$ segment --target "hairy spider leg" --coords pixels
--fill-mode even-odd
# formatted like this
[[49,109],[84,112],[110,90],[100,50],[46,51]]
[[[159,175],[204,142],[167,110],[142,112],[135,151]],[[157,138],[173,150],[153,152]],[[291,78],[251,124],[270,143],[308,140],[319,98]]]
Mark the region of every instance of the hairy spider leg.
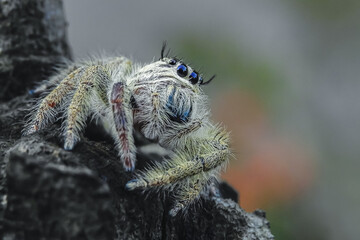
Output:
[[181,210],[187,207],[198,198],[199,194],[212,176],[224,166],[231,154],[229,147],[229,136],[223,129],[216,127],[209,131],[209,138],[195,138],[187,140],[185,147],[181,151],[177,152],[173,158],[160,164],[156,164],[145,172],[141,172],[137,177],[126,184],[126,189],[131,190],[140,188],[143,189],[154,187],[159,187],[172,188],[177,184],[180,186],[179,193],[175,195],[175,206],[170,210],[169,214],[175,216]]
[[172,216],[176,216],[178,212],[187,208],[200,197],[200,192],[204,189],[208,182],[208,179],[198,175],[195,175],[181,185],[178,191],[175,195],[175,203],[169,213]]
[[36,106],[37,110],[32,118],[31,116],[31,121],[27,128],[26,128],[24,133],[25,135],[30,134],[39,130],[43,128],[48,124],[54,122],[59,107],[65,99],[67,95],[75,89],[83,69],[82,68],[78,68],[65,77],[54,90],[49,93],[40,103],[40,104]]
[[85,125],[87,119],[91,112],[92,107],[90,99],[92,99],[95,93],[94,88],[98,86],[100,82],[109,77],[105,73],[103,67],[99,65],[89,66],[91,67],[86,68],[80,80],[78,87],[75,92],[70,104],[68,108],[65,124],[64,134],[65,138],[64,149],[67,150],[72,150],[78,140],[80,139],[79,134],[83,129]]
[[116,82],[113,86],[111,93],[111,97],[110,102],[111,102],[114,121],[116,131],[117,135],[117,147],[118,147],[121,160],[126,171],[133,171],[135,168],[136,155],[135,154],[136,150],[134,142],[132,124],[133,126],[133,115],[131,105],[131,95],[127,87],[124,82]]
[[189,176],[193,176],[197,174],[205,173],[201,176],[208,177],[206,173],[220,166],[226,163],[231,153],[228,145],[229,143],[229,137],[226,131],[218,127],[216,127],[208,132],[208,138],[198,138],[188,139],[183,149],[174,154],[172,158],[150,168],[145,172],[141,172],[137,177],[126,184],[127,190],[132,190],[138,188],[146,188],[167,185],[175,182],[180,181]]

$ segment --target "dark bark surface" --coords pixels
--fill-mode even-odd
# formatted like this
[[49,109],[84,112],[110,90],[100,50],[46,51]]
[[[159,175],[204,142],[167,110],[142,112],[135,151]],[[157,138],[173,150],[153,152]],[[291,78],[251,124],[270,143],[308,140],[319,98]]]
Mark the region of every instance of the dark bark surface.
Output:
[[[205,192],[198,203],[191,207],[185,216],[170,217],[168,213],[172,205],[171,193],[143,193],[139,191],[129,192],[124,189],[125,183],[132,178],[132,173],[125,172],[119,162],[113,142],[97,128],[89,127],[79,143],[72,152],[63,150],[59,122],[43,131],[24,137],[20,136],[25,116],[31,106],[30,97],[20,94],[45,72],[49,72],[56,60],[70,55],[65,39],[65,24],[60,0],[21,1],[0,0],[0,39],[5,39],[8,44],[1,43],[0,58],[1,80],[6,89],[2,88],[0,92],[0,99],[8,99],[15,94],[19,96],[0,104],[0,239],[179,239],[273,239],[264,212],[247,213],[238,206],[236,192],[224,182],[218,186],[222,197],[214,197]],[[137,155],[139,169],[160,158],[154,154],[145,154],[140,151]],[[56,16],[52,21],[46,23],[47,15]]]
[[66,24],[61,0],[0,0],[0,97],[0,101],[8,100],[20,93],[25,93],[38,79],[43,79],[51,73],[55,64],[62,62],[64,58],[70,58],[70,50],[67,44],[66,37]]

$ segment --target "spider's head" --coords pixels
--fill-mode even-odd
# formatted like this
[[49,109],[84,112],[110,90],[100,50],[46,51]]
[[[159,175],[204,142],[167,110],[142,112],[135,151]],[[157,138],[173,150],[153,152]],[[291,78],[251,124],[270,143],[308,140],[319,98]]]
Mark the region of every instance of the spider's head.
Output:
[[174,73],[179,77],[183,79],[187,82],[192,85],[202,85],[204,84],[203,79],[203,77],[196,71],[181,61],[176,58],[163,58],[158,61],[161,62],[168,64]]
[[177,75],[183,78],[188,78],[189,82],[193,85],[205,85],[211,82],[215,77],[215,75],[212,76],[208,81],[204,82],[202,77],[197,71],[193,70],[181,61],[176,58],[168,58],[169,52],[170,54],[170,49],[168,50],[166,54],[165,55],[166,46],[166,42],[163,42],[163,45],[161,51],[161,57],[159,61],[162,61],[167,63],[170,65],[174,66],[176,69]]
[[144,66],[140,69],[136,69],[131,77],[133,82],[140,85],[143,84],[170,84],[181,85],[182,88],[187,88],[191,89],[196,92],[198,92],[200,86],[208,84],[215,78],[214,74],[209,80],[205,81],[203,80],[203,76],[197,71],[193,69],[182,61],[176,58],[170,58],[168,57],[170,50],[165,54],[166,43],[164,43],[161,52],[161,57],[159,60]]
[[[140,130],[147,139],[158,139],[163,146],[176,145],[171,141],[177,141],[196,131],[202,125],[201,122],[207,122],[209,111],[207,97],[199,86],[209,83],[213,78],[206,82],[203,81],[203,77],[196,71],[182,61],[176,58],[164,57],[162,50],[162,58],[139,69],[135,70],[131,76],[133,80],[129,80],[134,84],[134,90],[133,97],[137,107],[134,117],[134,122],[139,123]],[[180,134],[181,132],[186,132],[186,134]],[[179,134],[182,136],[176,137]]]

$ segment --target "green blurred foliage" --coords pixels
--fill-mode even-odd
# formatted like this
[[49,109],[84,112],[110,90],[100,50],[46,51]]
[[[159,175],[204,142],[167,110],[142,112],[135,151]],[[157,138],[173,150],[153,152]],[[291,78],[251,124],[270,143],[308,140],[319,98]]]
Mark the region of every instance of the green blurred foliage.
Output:
[[[177,49],[181,52],[181,56],[186,56],[197,64],[191,64],[192,68],[200,69],[200,72],[205,73],[205,80],[213,74],[218,75],[215,79],[216,83],[209,84],[212,86],[216,85],[217,89],[221,88],[224,89],[229,88],[233,90],[246,91],[254,95],[264,103],[269,106],[268,104],[272,105],[276,104],[277,96],[284,88],[285,83],[279,72],[267,61],[263,59],[256,59],[251,55],[243,53],[235,46],[239,46],[239,44],[232,43],[224,39],[220,40],[208,39],[204,40],[201,36],[195,38],[193,34],[184,34],[181,36],[190,36],[178,40]],[[199,68],[199,62],[201,64]]]
[[270,209],[267,210],[267,217],[270,223],[271,230],[275,237],[275,239],[279,239],[304,240],[304,239],[311,240],[327,240],[326,232],[323,228],[318,222],[314,222],[314,219],[311,213],[302,210],[299,202],[293,202],[286,205],[278,206],[274,206]]
[[[336,0],[294,0],[295,4],[301,9],[313,17],[327,21],[337,21],[343,18],[354,13],[359,9],[360,5],[360,1],[356,0],[340,0],[342,1]],[[288,1],[285,2],[288,3]]]

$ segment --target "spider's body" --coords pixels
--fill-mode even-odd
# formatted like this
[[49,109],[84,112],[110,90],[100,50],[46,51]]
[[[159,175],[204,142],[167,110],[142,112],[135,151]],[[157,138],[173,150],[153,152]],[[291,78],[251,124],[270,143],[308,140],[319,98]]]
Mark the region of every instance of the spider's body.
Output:
[[209,109],[207,105],[207,99],[200,87],[203,83],[201,76],[179,60],[162,57],[160,60],[144,66],[134,66],[127,58],[119,57],[82,63],[70,66],[37,88],[35,92],[46,89],[53,84],[55,88],[36,105],[30,120],[25,130],[25,134],[30,134],[43,128],[54,121],[58,113],[62,114],[65,120],[63,124],[65,142],[63,147],[67,150],[71,150],[80,138],[79,134],[84,128],[86,119],[91,116],[97,119],[112,136],[116,143],[123,166],[128,171],[134,170],[136,159],[136,147],[134,143],[133,132],[138,131],[146,138],[156,141],[163,147],[171,151],[171,158],[163,161],[136,175],[135,179],[126,184],[126,188],[130,190],[140,188],[144,189],[159,186],[171,188],[176,187],[176,203],[170,213],[175,216],[178,211],[185,208],[196,199],[212,177],[215,177],[230,155],[228,134],[222,129],[211,123],[209,119]]

